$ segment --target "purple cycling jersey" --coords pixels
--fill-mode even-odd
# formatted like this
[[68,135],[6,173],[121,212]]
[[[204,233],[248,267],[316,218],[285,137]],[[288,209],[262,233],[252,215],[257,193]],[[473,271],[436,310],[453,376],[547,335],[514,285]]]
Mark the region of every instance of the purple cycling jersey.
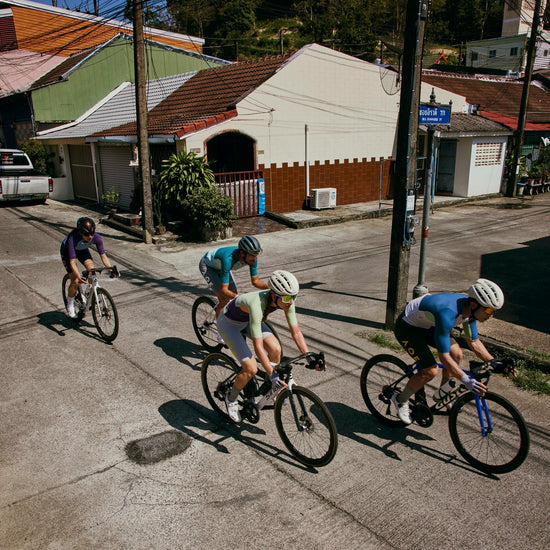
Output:
[[82,237],[77,229],[75,229],[63,240],[60,251],[62,258],[70,260],[78,257],[78,253],[82,251],[87,251],[92,246],[96,246],[97,250],[100,255],[105,254],[105,251],[102,238],[98,233],[95,233],[91,241],[87,242],[82,239]]

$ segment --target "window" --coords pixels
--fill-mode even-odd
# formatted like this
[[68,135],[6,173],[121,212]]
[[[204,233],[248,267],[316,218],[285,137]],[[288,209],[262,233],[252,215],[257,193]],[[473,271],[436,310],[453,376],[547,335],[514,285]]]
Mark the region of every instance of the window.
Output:
[[489,50],[489,58],[495,58],[496,56],[496,52],[497,54],[496,50]]
[[471,60],[473,61],[477,61],[478,59],[478,53],[476,52],[472,52],[471,55]]
[[548,56],[548,50],[544,50],[544,55],[543,53],[544,57],[546,57]]
[[514,47],[510,49],[510,56],[512,57],[516,57],[518,54],[518,47]]
[[493,143],[488,142],[486,143],[480,143],[476,144],[475,159],[475,166],[488,166],[499,165],[501,162],[503,147],[503,142]]

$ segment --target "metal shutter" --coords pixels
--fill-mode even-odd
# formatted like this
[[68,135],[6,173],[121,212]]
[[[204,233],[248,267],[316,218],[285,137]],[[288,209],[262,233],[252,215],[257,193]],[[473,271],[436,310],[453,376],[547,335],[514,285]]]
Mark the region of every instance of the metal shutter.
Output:
[[120,194],[120,207],[127,210],[130,209],[135,186],[134,179],[134,168],[128,165],[132,159],[132,150],[130,145],[114,146],[99,146],[101,171],[103,187],[103,193],[107,193],[111,188]]

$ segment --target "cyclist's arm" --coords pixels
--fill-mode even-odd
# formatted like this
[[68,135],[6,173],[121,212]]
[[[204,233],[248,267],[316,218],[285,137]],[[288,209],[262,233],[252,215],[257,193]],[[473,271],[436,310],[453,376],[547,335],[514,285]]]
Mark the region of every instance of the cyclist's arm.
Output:
[[[223,283],[220,285],[220,289],[218,293],[218,298],[225,298],[227,303],[228,302],[237,295],[236,293],[229,289],[229,283]],[[219,300],[222,301],[221,299]]]
[[102,253],[104,254],[100,254],[100,257],[102,262],[104,266],[108,268],[112,267],[110,261],[107,256],[106,253]]
[[69,267],[70,265],[72,271],[76,278],[79,282],[85,282],[86,280],[87,279],[83,278],[78,269],[77,260],[76,258],[70,258],[69,261]]
[[466,340],[468,347],[474,352],[477,357],[483,361],[488,361],[494,358],[491,353],[490,353],[482,342],[478,338],[473,340]]
[[439,361],[446,369],[450,376],[454,377],[460,380],[465,373],[460,367],[458,363],[454,360],[449,352],[438,352]]
[[253,285],[257,288],[261,290],[267,289],[269,288],[267,284],[258,277],[260,276],[255,275],[251,277],[251,281]]
[[252,338],[253,343],[255,352],[257,358],[268,375],[271,375],[274,370],[273,366],[272,366],[268,355],[265,349],[263,342],[263,336],[258,338]]

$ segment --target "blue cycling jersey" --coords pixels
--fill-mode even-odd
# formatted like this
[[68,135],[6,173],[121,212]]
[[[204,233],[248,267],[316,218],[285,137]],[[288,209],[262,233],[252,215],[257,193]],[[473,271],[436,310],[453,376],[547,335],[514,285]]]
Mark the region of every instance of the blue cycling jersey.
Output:
[[[229,284],[230,280],[230,274],[231,270],[236,270],[248,265],[245,263],[241,263],[239,259],[239,248],[235,246],[223,247],[211,250],[204,255],[204,260],[207,266],[219,272],[220,280],[221,284]],[[251,267],[250,265],[250,276],[252,277],[257,275],[257,259]]]
[[451,344],[450,333],[454,327],[462,324],[465,337],[469,340],[478,340],[477,324],[475,318],[462,317],[463,308],[468,304],[468,295],[452,293],[442,293],[432,295],[429,294],[415,299],[408,303],[403,313],[403,320],[410,325],[419,328],[434,329],[434,339],[437,350],[442,353],[449,353]]

